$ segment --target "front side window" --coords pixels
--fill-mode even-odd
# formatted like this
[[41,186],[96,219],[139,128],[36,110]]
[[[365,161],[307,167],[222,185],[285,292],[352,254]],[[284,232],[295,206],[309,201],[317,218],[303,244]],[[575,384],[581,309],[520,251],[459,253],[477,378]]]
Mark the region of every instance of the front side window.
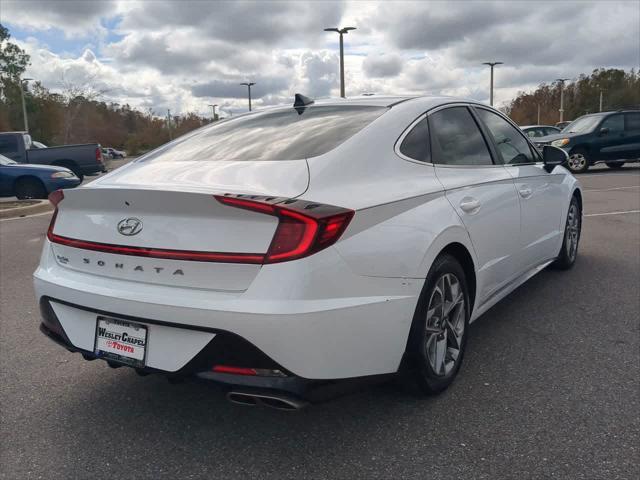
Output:
[[425,117],[415,125],[405,137],[400,147],[400,152],[407,157],[421,161],[430,161],[429,149],[428,124],[426,117]]
[[600,129],[608,129],[609,133],[615,133],[624,131],[624,117],[621,113],[607,117],[601,124]]
[[466,107],[453,107],[435,112],[429,116],[429,123],[431,144],[433,154],[432,163],[450,165],[492,165],[492,159],[483,137],[475,121]]
[[534,161],[531,149],[528,143],[519,130],[514,127],[504,119],[497,114],[488,110],[481,108],[477,108],[477,113],[490,132],[500,155],[503,164],[512,164],[533,163]]
[[212,124],[187,135],[149,155],[143,161],[245,161],[300,160],[321,155],[335,148],[387,111],[387,107],[365,106],[311,106],[299,111],[294,108],[285,108],[260,112]]

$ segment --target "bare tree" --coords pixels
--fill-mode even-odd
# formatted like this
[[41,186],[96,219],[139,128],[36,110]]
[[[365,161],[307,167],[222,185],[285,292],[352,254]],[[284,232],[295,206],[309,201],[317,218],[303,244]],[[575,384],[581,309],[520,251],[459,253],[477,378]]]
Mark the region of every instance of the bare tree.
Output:
[[76,120],[82,108],[85,103],[98,101],[104,94],[108,92],[108,88],[100,87],[97,80],[97,75],[93,75],[89,77],[82,83],[76,83],[66,79],[63,74],[60,95],[64,104],[63,129],[63,140],[65,144],[70,143],[74,130]]

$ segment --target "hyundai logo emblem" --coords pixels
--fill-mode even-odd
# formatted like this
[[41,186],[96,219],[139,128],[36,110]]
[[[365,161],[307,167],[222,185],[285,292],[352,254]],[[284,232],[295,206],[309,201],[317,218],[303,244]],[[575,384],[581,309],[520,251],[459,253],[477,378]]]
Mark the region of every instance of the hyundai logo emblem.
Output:
[[133,217],[129,217],[122,220],[118,223],[117,228],[118,232],[123,235],[128,236],[132,236],[137,234],[143,229],[143,224],[141,220],[137,218]]

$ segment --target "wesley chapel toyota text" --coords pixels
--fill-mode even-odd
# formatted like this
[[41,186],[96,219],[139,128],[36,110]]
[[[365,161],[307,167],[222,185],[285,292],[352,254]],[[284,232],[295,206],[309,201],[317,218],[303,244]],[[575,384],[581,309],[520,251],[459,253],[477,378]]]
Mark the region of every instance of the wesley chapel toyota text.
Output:
[[399,373],[427,393],[439,393],[452,382],[462,363],[470,322],[548,264],[569,269],[576,259],[582,219],[582,194],[577,180],[561,165],[568,158],[562,150],[546,145],[540,154],[515,124],[495,110],[475,102],[442,97],[396,98],[374,96],[316,102],[298,94],[295,104],[235,117],[192,132],[87,185],[50,196],[56,207],[34,280],[43,319],[41,330],[54,340],[87,359],[104,358],[112,366],[129,365],[141,373],[158,372],[174,377],[191,376],[227,384],[231,401],[293,409],[328,396],[343,386]]

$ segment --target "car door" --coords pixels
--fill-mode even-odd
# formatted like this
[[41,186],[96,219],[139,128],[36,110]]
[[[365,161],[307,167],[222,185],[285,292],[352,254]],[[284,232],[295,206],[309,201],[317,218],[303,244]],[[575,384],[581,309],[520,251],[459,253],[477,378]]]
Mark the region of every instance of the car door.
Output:
[[512,178],[503,166],[494,164],[491,152],[483,135],[468,106],[458,104],[431,111],[428,116],[432,158],[436,175],[444,187],[446,197],[459,216],[468,232],[477,257],[477,305],[483,304],[510,282],[517,273],[519,244],[520,210]]
[[625,122],[625,138],[626,142],[625,146],[626,150],[625,158],[632,159],[636,159],[640,158],[640,112],[630,112],[624,114]]
[[473,108],[494,144],[500,161],[514,180],[520,207],[520,259],[519,270],[523,273],[557,256],[562,242],[563,228],[561,214],[566,196],[562,184],[565,175],[559,170],[555,174],[546,171],[539,155],[522,134],[517,127],[504,117],[493,111],[480,107]]
[[626,154],[626,143],[624,125],[624,116],[621,112],[607,116],[598,127],[594,131],[595,137],[592,144],[592,151],[594,152],[595,160],[613,160],[625,158]]

